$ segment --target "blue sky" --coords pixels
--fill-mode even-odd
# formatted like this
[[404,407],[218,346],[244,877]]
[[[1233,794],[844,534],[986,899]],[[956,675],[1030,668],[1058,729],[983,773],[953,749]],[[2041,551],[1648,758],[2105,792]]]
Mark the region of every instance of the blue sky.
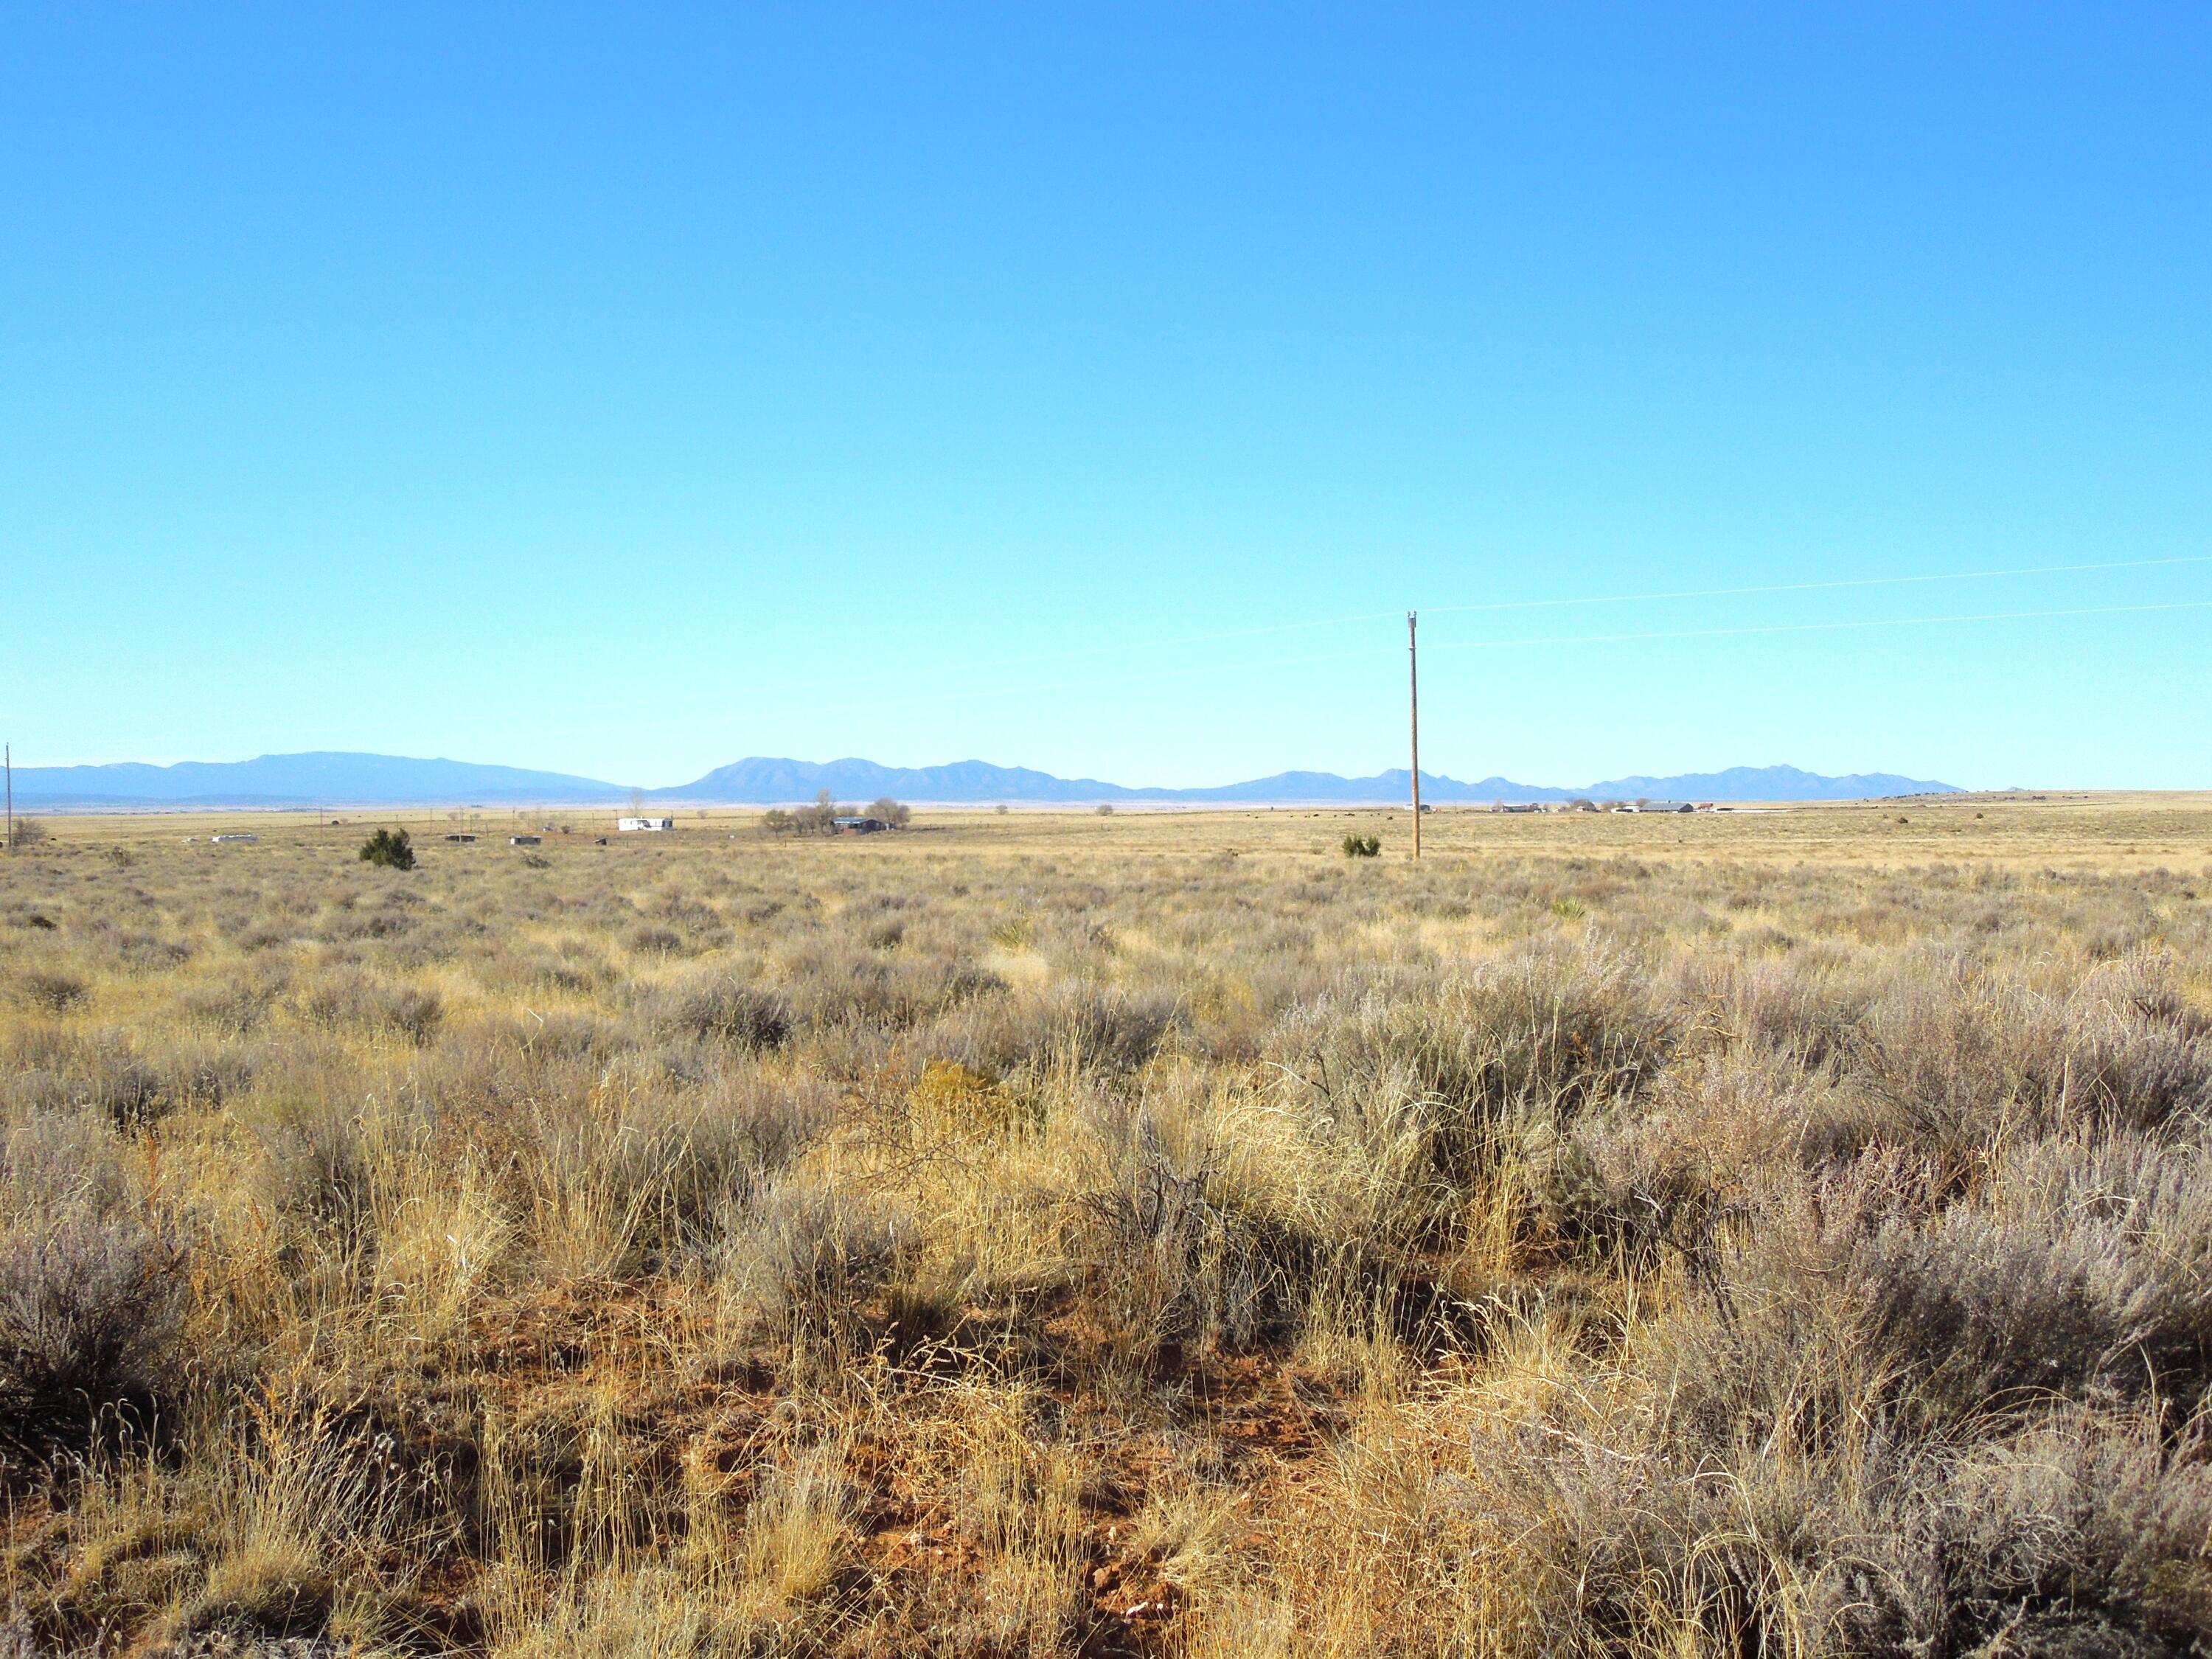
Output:
[[[1547,783],[1774,761],[1992,785],[2212,786],[2210,610],[2212,582],[2212,15],[2200,7],[301,7],[11,6],[0,69],[0,555],[5,574],[4,732],[29,763],[355,748],[537,765],[659,785],[751,752],[921,764],[971,757],[1146,785],[1403,764],[1403,609],[1424,609],[1424,763]],[[1485,613],[1468,605],[2124,562],[2135,568]],[[1780,633],[1706,631],[2062,609],[2108,614]]]

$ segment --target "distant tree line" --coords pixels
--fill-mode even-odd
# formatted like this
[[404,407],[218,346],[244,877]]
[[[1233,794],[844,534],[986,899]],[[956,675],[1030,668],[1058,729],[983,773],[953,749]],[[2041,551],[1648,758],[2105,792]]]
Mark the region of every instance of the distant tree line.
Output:
[[805,836],[830,834],[836,820],[841,817],[868,817],[876,819],[893,829],[904,829],[911,821],[911,808],[889,797],[879,798],[865,808],[836,803],[829,791],[823,790],[809,806],[790,811],[773,808],[763,815],[762,829],[770,836]]

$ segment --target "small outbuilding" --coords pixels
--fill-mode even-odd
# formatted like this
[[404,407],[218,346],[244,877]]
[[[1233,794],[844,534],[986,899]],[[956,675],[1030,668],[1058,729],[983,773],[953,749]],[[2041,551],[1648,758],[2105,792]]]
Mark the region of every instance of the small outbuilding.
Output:
[[836,817],[832,821],[832,833],[841,835],[867,835],[888,830],[891,827],[885,821],[871,817],[857,816]]
[[509,838],[509,846],[514,847],[534,847],[541,844],[541,837],[537,835],[513,835]]

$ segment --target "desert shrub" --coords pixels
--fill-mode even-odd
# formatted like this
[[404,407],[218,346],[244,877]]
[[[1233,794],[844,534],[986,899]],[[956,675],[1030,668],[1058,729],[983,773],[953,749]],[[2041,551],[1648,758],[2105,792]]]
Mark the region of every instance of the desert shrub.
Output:
[[835,1356],[848,1352],[866,1326],[867,1304],[892,1287],[917,1242],[912,1221],[889,1201],[811,1177],[795,1176],[779,1181],[747,1204],[742,1224],[732,1228],[720,1263],[723,1280],[742,1310],[795,1348]]
[[443,1003],[437,992],[408,985],[398,988],[386,999],[381,1010],[381,1025],[419,1045],[428,1042],[435,1033],[443,1018]]
[[90,987],[81,978],[65,972],[33,969],[18,975],[15,983],[19,995],[32,1006],[55,1013],[68,1012],[89,1000]]
[[[0,1118],[0,1225],[15,1217],[35,1214],[44,1205],[88,1194],[105,1208],[129,1207],[134,1188],[121,1161],[111,1127],[97,1111],[79,1108],[34,1111]],[[74,1055],[82,1051],[64,1040],[40,1057],[52,1063],[54,1053]],[[37,1050],[20,1042],[14,1049],[16,1057]]]
[[1343,839],[1340,848],[1347,858],[1371,858],[1378,855],[1381,848],[1380,837],[1372,835],[1363,836],[1355,833],[1346,835]]
[[2063,1139],[2016,1149],[1983,1197],[1946,1204],[1940,1166],[1917,1164],[1895,1152],[1869,1152],[1853,1165],[1801,1176],[1769,1168],[1729,1224],[1696,1253],[1692,1296],[1662,1328],[1670,1394],[1686,1431],[1717,1444],[1741,1434],[1822,1440],[1863,1419],[1917,1438],[1985,1431],[2065,1398],[2096,1406],[2152,1395],[2194,1411],[2212,1376],[2212,1273],[2207,1270],[2208,1212],[2201,1152]]
[[1848,1074],[1877,1109],[1874,1133],[1938,1152],[1957,1179],[1982,1163],[2008,1133],[2042,1133],[2087,1119],[2120,1128],[2154,1128],[2177,1116],[2212,1109],[2212,1027],[2171,986],[2171,969],[2154,959],[2134,958],[2100,969],[2063,997],[2040,993],[2022,982],[1951,959],[1928,971],[1899,975],[1869,1004],[1853,1044]]
[[664,924],[651,922],[641,922],[624,931],[620,940],[625,949],[637,955],[665,955],[682,951],[684,947],[684,939],[681,934]]
[[2177,982],[2174,962],[2168,957],[2138,954],[2099,969],[2067,998],[2063,1013],[2065,1036],[2055,1077],[2046,1059],[2041,1091],[2057,1115],[2073,1107],[2111,1125],[2149,1129],[2180,1117],[2200,1118],[2212,1111],[2212,1018],[2192,1006]]
[[[1437,1483],[1425,1520],[1485,1573],[1484,1599],[1514,1609],[1556,1650],[1790,1651],[1837,1655],[1924,1651],[2153,1654],[2192,1652],[2209,1626],[2196,1577],[2212,1488],[2194,1430],[2172,1437],[2155,1408],[2021,1397],[2009,1409],[1954,1415],[1937,1433],[1901,1411],[1927,1379],[1868,1334],[1863,1300],[1830,1277],[1848,1252],[1807,1206],[1783,1219],[1784,1237],[1729,1263],[1620,1370],[1542,1385],[1534,1401],[1474,1419],[1468,1460]],[[1899,1194],[1869,1170],[1855,1191],[1830,1188],[1854,1237]]]
[[825,940],[793,953],[785,963],[785,993],[799,1023],[811,1027],[860,1026],[897,1033],[1002,987],[1002,982],[985,971],[948,958],[902,952],[892,957],[868,950],[858,941]]
[[671,891],[658,895],[646,909],[650,918],[675,928],[694,949],[709,948],[728,941],[729,928],[716,908],[694,895]]
[[1870,1340],[1911,1378],[1911,1408],[1948,1423],[2017,1406],[2023,1398],[2063,1394],[2089,1399],[2161,1394],[2192,1410],[2212,1378],[2212,1178],[2201,1150],[2162,1148],[2136,1139],[2106,1143],[2065,1136],[2026,1145],[2010,1153],[1984,1194],[1948,1208],[1923,1228],[1893,1215],[1873,1233],[1847,1271],[1864,1277]]
[[2212,1517],[2212,1485],[2195,1443],[2165,1445],[2154,1418],[2063,1407],[2021,1430],[1943,1454],[1868,1422],[1824,1443],[1786,1431],[1778,1441],[1685,1436],[1662,1389],[1641,1377],[1595,1398],[1562,1390],[1540,1413],[1478,1417],[1465,1460],[1429,1488],[1422,1528],[1471,1577],[1448,1583],[1441,1612],[1478,1603],[1541,1638],[1522,1651],[1786,1651],[1815,1656],[1927,1652],[2148,1656],[2194,1652],[2209,1623],[2197,1586],[2203,1528]]
[[1120,1072],[1133,1069],[1152,1058],[1175,1029],[1181,1013],[1179,1000],[1170,994],[1079,985],[1057,995],[1049,1004],[1049,1054],[1073,1065]]
[[[134,929],[122,930],[101,941],[101,957],[124,972],[145,974],[170,971],[191,958],[195,948],[186,941]],[[250,951],[268,948],[270,945],[281,943],[287,935],[264,938],[264,929],[251,929],[240,936],[240,947]]]
[[1703,1251],[1735,1201],[1768,1175],[1815,1161],[1813,1128],[1836,1109],[1834,1085],[1784,1054],[1756,1046],[1705,1056],[1688,1076],[1668,1073],[1646,1098],[1632,1097],[1605,1102],[1580,1115],[1534,1173],[1533,1197],[1544,1229],[1559,1239],[1612,1255],[1616,1265],[1651,1262],[1662,1250]]
[[1429,1161],[1447,1180],[1464,1181],[1491,1159],[1503,1130],[1556,1130],[1589,1104],[1637,1092],[1665,1062],[1677,1037],[1677,1018],[1631,961],[1602,945],[1540,945],[1449,978],[1378,981],[1326,994],[1291,1012],[1270,1045],[1283,1079],[1325,1136],[1390,1145],[1406,1133],[1408,1103],[1423,1103]]
[[405,984],[395,984],[361,971],[348,971],[325,975],[298,998],[301,1016],[315,1024],[397,1035],[419,1046],[431,1042],[445,1016],[442,1000],[435,991]]
[[829,1132],[837,1119],[841,1092],[824,1079],[787,1076],[765,1068],[744,1068],[720,1075],[703,1091],[690,1111],[694,1121],[686,1136],[690,1156],[703,1167],[740,1174],[750,1187],[786,1169]]
[[141,1129],[179,1107],[216,1107],[250,1083],[256,1066],[256,1055],[234,1043],[204,1045],[181,1041],[163,1048],[140,1048],[125,1031],[106,1030],[79,1044],[40,1056],[40,1063],[10,1072],[0,1084],[0,1099],[40,1109],[89,1108],[105,1115],[118,1129]]
[[933,1054],[960,1063],[994,1080],[1025,1072],[1034,1077],[1057,1067],[1110,1074],[1126,1073],[1146,1064],[1183,1023],[1182,1000],[1164,992],[1128,991],[1086,982],[1054,987],[1045,992],[1014,995],[996,978],[972,971],[973,994],[945,999],[946,1010],[927,1027],[927,1042]]
[[[1838,1064],[1856,1039],[1867,996],[1863,988],[1802,957],[1787,960],[1699,957],[1681,975],[1680,995],[1713,1006],[1724,1020],[1732,1038],[1778,1055],[1803,1068],[1826,1068]],[[1747,942],[1759,949],[1767,942],[1755,938]]]
[[46,844],[52,837],[46,826],[36,817],[18,816],[14,821],[12,848],[21,849],[33,848]]
[[1087,1224],[1091,1298],[1101,1328],[1127,1361],[1147,1367],[1168,1351],[1188,1346],[1237,1351],[1288,1329],[1297,1309],[1304,1244],[1291,1233],[1226,1200],[1224,1151],[1208,1137],[1169,1139],[1151,1113],[1093,1095],[1085,1115],[1104,1154],[1100,1176],[1077,1199]]
[[262,1027],[288,988],[288,978],[282,970],[258,970],[246,973],[228,974],[211,983],[190,987],[179,996],[176,1007],[184,1017],[226,1037],[246,1036]]
[[344,1249],[366,1241],[371,1231],[373,1135],[358,1109],[325,1099],[299,1103],[254,1125],[261,1157],[252,1179],[255,1200],[270,1218],[295,1224],[306,1237]]
[[378,829],[364,842],[358,853],[358,860],[377,866],[404,871],[414,868],[416,857],[408,830]]
[[1869,1650],[1895,1634],[1899,1650],[1947,1638],[1959,1651],[2144,1656],[2199,1651],[2212,1632],[2212,1613],[2202,1595],[2203,1540],[2212,1534],[2212,1475],[2196,1432],[2172,1442],[2152,1412],[2114,1413],[2075,1407],[2057,1411],[2021,1432],[1979,1447],[1948,1467],[1913,1531],[1927,1542],[1917,1583],[1936,1592],[1882,1620],[1862,1618],[1863,1647]]
[[744,1050],[773,1049],[787,1042],[793,1029],[793,1013],[785,998],[731,975],[718,974],[679,983],[657,994],[653,1010],[661,1023],[700,1040],[714,1042]]
[[171,1367],[185,1304],[182,1244],[143,1217],[116,1211],[82,1194],[17,1219],[0,1237],[0,1436],[29,1448],[88,1431],[103,1411],[119,1407],[143,1415],[175,1378]]
[[639,1182],[660,1177],[669,1188],[680,1220],[686,1227],[703,1220],[714,1203],[729,1194],[750,1192],[789,1165],[825,1133],[837,1115],[836,1091],[817,1079],[789,1077],[750,1066],[725,1071],[691,1097],[641,1100],[625,1114],[620,1135],[629,1144],[614,1150]]
[[604,1062],[634,1041],[634,1033],[628,1028],[587,1013],[555,1008],[542,1014],[527,1009],[522,1018],[494,1017],[480,1018],[447,1031],[441,1047],[449,1051],[459,1047],[479,1048],[497,1051],[486,1063],[532,1069],[545,1063],[581,1059]]
[[674,1271],[684,1262],[714,1258],[727,1247],[730,1229],[750,1225],[748,1207],[785,1167],[825,1130],[836,1114],[834,1096],[813,1083],[784,1084],[749,1070],[725,1076],[696,1094],[631,1093],[611,1110],[605,1097],[540,1103],[529,1121],[528,1164],[536,1190],[540,1248],[574,1272],[619,1279],[649,1272]]

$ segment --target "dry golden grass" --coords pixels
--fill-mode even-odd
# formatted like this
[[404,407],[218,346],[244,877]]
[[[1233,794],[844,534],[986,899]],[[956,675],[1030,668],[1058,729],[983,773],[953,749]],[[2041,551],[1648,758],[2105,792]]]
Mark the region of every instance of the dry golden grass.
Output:
[[[27,1651],[556,1655],[2184,1654],[2211,1641],[2212,798],[1947,799],[1692,817],[1434,815],[1414,866],[1401,812],[927,813],[900,835],[842,842],[766,838],[751,814],[687,815],[679,835],[508,848],[509,815],[416,818],[417,869],[369,869],[352,852],[378,820],[76,818],[0,866],[0,1475],[10,1493],[6,1619]],[[1352,829],[1383,838],[1378,860],[1337,850]]]

